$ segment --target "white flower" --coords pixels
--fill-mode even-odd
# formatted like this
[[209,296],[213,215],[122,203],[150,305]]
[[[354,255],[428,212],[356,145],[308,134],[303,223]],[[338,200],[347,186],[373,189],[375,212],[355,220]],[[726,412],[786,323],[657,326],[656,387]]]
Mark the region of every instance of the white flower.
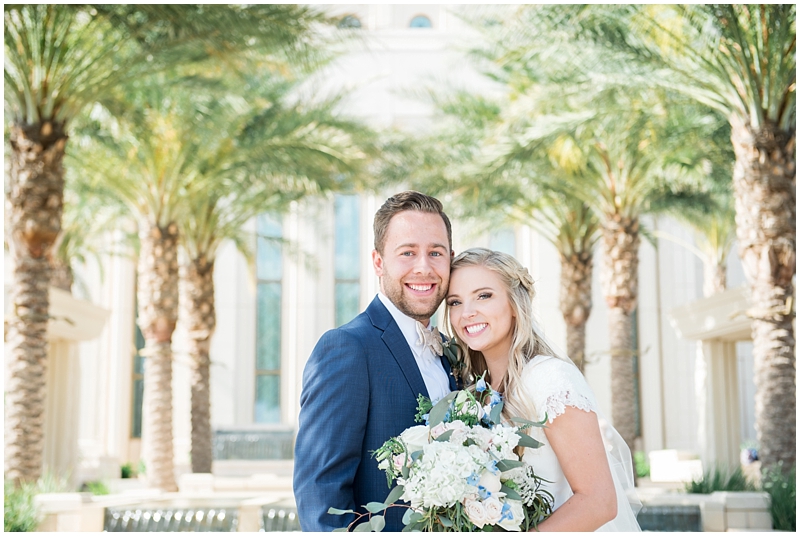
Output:
[[516,532],[520,531],[521,524],[524,519],[524,513],[522,504],[520,501],[507,499],[506,502],[511,508],[512,519],[505,519],[498,524],[507,531]]
[[407,452],[409,455],[415,452],[423,449],[423,447],[429,443],[429,430],[427,426],[423,425],[419,425],[407,429],[401,433],[400,438],[407,446]]
[[484,506],[480,501],[469,499],[464,504],[466,514],[472,523],[479,528],[483,528],[487,521],[487,514]]
[[497,497],[489,497],[482,502],[486,512],[487,522],[491,524],[495,524],[499,522],[502,514],[503,505]]
[[494,474],[487,470],[485,470],[481,475],[479,485],[483,486],[486,490],[492,493],[500,492],[501,487],[501,481],[499,476]]

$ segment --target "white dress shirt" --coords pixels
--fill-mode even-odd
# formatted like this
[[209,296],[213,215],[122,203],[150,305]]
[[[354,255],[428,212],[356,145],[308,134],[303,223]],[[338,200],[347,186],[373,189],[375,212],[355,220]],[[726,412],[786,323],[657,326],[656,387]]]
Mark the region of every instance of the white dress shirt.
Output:
[[[435,355],[428,346],[424,348],[417,344],[419,337],[416,330],[416,321],[402,313],[387,296],[379,292],[378,297],[390,313],[400,329],[413,354],[426,386],[430,399],[434,404],[451,391],[448,377],[442,365],[440,356]],[[431,329],[433,325],[429,322],[427,329]]]

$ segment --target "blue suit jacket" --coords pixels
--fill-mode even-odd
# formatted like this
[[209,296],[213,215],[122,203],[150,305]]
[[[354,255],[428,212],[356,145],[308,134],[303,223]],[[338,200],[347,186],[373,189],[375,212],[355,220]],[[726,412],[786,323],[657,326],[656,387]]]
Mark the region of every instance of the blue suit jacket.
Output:
[[[340,516],[328,514],[328,507],[364,511],[362,506],[372,501],[383,502],[390,490],[385,475],[372,455],[386,440],[419,423],[414,422],[418,394],[429,395],[412,352],[399,328],[386,308],[376,297],[364,312],[344,326],[327,332],[320,338],[304,369],[298,432],[295,447],[293,486],[301,528],[305,531],[327,531],[348,525],[354,518],[353,514]],[[389,508],[386,518],[386,531],[401,531],[403,526],[401,521],[405,508]],[[450,379],[451,389],[455,391],[456,385],[446,358],[442,358],[443,366]]]

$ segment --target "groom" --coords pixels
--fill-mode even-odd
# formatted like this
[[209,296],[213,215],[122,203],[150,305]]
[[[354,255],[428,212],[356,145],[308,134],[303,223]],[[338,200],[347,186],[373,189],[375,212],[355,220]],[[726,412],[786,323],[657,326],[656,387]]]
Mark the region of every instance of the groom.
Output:
[[[354,518],[353,514],[340,516],[327,513],[329,507],[361,511],[368,502],[383,502],[390,490],[384,474],[371,454],[387,440],[414,425],[418,395],[422,394],[435,401],[457,388],[447,360],[437,355],[441,350],[423,342],[431,327],[429,320],[442,301],[448,288],[452,245],[451,225],[438,199],[413,191],[408,191],[390,197],[375,214],[372,262],[381,290],[366,310],[345,326],[326,332],[318,342],[305,367],[294,461],[294,492],[302,531],[327,531],[348,525]],[[404,508],[393,507],[386,511],[386,531],[401,531]]]

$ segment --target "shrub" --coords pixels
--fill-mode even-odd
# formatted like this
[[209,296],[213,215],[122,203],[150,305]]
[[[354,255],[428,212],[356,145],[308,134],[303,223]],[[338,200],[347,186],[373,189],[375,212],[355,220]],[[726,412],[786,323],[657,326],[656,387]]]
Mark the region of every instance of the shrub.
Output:
[[740,466],[731,472],[722,467],[716,467],[705,472],[701,478],[697,480],[693,480],[685,485],[685,491],[689,493],[709,494],[718,491],[755,491],[755,486],[746,478]]
[[4,481],[4,532],[30,532],[35,531],[40,521],[34,505],[34,496],[40,493],[61,492],[66,491],[67,487],[64,480],[55,477],[51,474],[46,474],[35,483],[28,482],[16,484],[9,480]]
[[642,451],[636,451],[633,456],[634,462],[634,470],[637,477],[642,478],[650,476],[650,465],[646,453]]
[[86,481],[81,488],[81,491],[86,491],[90,492],[94,495],[108,495],[110,492],[108,488],[104,482],[100,481]]
[[120,471],[121,469],[121,478],[126,479],[135,477],[136,473],[131,462],[127,462],[121,466]]
[[773,529],[796,532],[796,465],[787,473],[782,472],[782,466],[778,465],[768,468],[762,475],[762,490],[769,494],[771,498],[771,512]]

